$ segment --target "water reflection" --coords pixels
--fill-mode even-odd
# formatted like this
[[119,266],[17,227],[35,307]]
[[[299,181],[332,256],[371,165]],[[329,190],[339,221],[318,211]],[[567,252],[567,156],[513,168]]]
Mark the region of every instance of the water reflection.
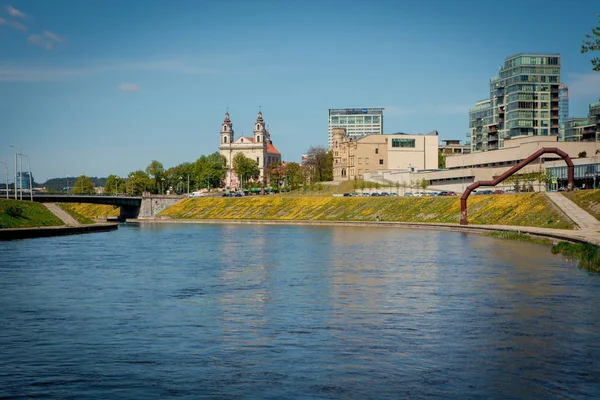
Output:
[[127,225],[116,232],[0,244],[5,261],[0,267],[0,313],[3,323],[0,332],[0,397],[108,398],[359,398],[480,398],[594,398],[600,396],[598,334],[600,278],[575,269],[559,257],[551,255],[547,247],[450,232],[356,227],[310,227],[243,225]]

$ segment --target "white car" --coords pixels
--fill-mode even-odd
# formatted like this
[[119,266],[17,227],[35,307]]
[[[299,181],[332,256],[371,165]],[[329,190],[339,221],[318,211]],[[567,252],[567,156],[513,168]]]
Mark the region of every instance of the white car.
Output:
[[196,192],[192,192],[189,196],[191,198],[203,197],[204,195],[203,193],[199,191],[194,191]]

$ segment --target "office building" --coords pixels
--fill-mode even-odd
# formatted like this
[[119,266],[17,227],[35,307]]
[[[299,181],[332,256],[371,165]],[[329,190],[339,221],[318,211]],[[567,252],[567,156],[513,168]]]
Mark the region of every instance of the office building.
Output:
[[333,145],[333,128],[344,128],[349,138],[355,140],[374,134],[383,134],[383,108],[354,108],[352,109],[329,109],[328,147],[331,149]]
[[495,150],[505,147],[505,143],[511,139],[530,136],[559,136],[559,96],[560,74],[560,54],[518,54],[505,59],[504,65],[500,68],[499,75],[490,80],[490,95],[488,99],[477,102],[475,107],[469,110],[469,126],[472,152]]
[[369,135],[356,140],[352,139],[346,132],[344,128],[333,128],[333,169],[334,181],[340,181],[358,179],[364,179],[365,174],[372,174],[384,170],[424,170],[437,169],[438,163],[438,132],[434,131],[427,134],[409,134],[401,133],[380,135],[376,134]]
[[559,132],[559,140],[565,140],[566,123],[569,116],[569,108],[568,87],[561,83],[559,86]]
[[[30,176],[29,172],[22,172],[22,174],[19,170],[17,173],[17,188],[22,189],[20,188],[29,190],[30,188]],[[33,176],[31,176],[31,182],[33,185],[34,179],[33,181]]]
[[589,105],[588,118],[567,118],[565,125],[565,131],[564,140],[571,142],[579,142],[596,141],[600,140],[600,101]]

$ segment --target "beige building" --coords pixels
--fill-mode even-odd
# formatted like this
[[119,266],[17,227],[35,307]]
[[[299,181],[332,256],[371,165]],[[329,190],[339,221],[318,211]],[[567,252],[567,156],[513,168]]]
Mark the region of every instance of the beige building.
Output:
[[237,153],[242,153],[247,157],[257,162],[260,173],[260,179],[263,180],[265,168],[270,164],[276,162],[281,162],[281,154],[275,147],[270,137],[270,133],[266,130],[265,123],[262,116],[262,112],[259,112],[254,127],[253,137],[247,137],[241,136],[235,140],[233,126],[228,112],[226,112],[225,117],[220,134],[220,154],[226,158],[227,167],[226,186],[231,188],[240,187],[240,180],[233,169],[232,162]]
[[355,140],[348,136],[344,128],[333,128],[332,133],[333,169],[334,181],[339,181],[355,179],[364,179],[365,174],[370,174],[381,170],[396,169],[410,170],[437,169],[438,135],[437,131],[428,134],[416,135],[398,133],[398,134],[371,135]]
[[[494,151],[480,152],[449,157],[445,160],[447,169],[436,171],[421,171],[411,172],[391,169],[379,171],[368,175],[366,179],[381,183],[398,182],[402,185],[427,180],[429,184],[429,190],[439,191],[443,190],[460,192],[473,182],[483,180],[492,180],[506,171],[542,147],[556,147],[566,152],[571,158],[576,159],[585,152],[587,159],[581,158],[579,162],[574,159],[574,163],[595,164],[600,153],[600,147],[597,142],[559,142],[557,136],[534,136],[530,137],[516,138],[505,142],[505,147]],[[558,165],[564,165],[564,161],[556,154],[544,154],[541,158],[520,170],[520,174],[540,171]],[[539,184],[535,183],[534,188],[543,190],[545,183]],[[507,189],[510,185],[501,185],[499,189]]]

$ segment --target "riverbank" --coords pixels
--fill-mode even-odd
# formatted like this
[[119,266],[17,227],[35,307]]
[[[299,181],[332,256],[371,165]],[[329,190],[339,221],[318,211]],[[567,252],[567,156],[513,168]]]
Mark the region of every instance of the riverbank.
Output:
[[42,204],[28,201],[22,201],[11,199],[3,199],[0,199],[0,229],[11,228],[34,228],[44,226],[63,226],[64,222],[56,216]]
[[45,227],[23,228],[16,228],[0,229],[0,241],[15,240],[35,238],[81,234],[101,232],[113,231],[118,229],[118,224],[112,223],[105,223],[103,224],[98,224],[78,226],[53,226]]
[[[460,214],[460,200],[456,197],[359,197],[322,197],[294,198],[278,196],[257,196],[242,198],[191,198],[185,199],[161,212],[158,216],[182,220],[190,219],[199,220],[218,220],[239,221],[243,220],[282,221],[388,222],[403,222],[449,224],[458,224]],[[555,229],[573,229],[574,223],[544,195],[537,193],[526,193],[490,196],[472,196],[469,200],[469,223],[477,225],[495,225],[528,226]]]

